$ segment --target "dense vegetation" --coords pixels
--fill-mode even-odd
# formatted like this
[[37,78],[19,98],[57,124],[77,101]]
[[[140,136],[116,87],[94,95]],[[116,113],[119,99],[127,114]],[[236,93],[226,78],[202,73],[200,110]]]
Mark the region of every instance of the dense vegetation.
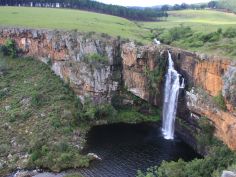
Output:
[[212,53],[220,55],[222,55],[234,58],[236,55],[235,51],[236,43],[236,28],[227,28],[226,30],[222,30],[220,27],[218,30],[208,33],[199,32],[195,32],[189,27],[181,25],[182,26],[170,28],[169,30],[165,30],[163,29],[162,31],[158,30],[154,32],[155,37],[159,39],[161,42],[182,48],[189,49],[193,51],[203,51],[206,53]]
[[235,170],[236,158],[236,153],[232,151],[225,145],[217,140],[213,135],[214,129],[212,125],[208,121],[206,118],[201,118],[199,123],[201,130],[196,136],[200,150],[204,150],[207,155],[202,159],[195,159],[189,162],[186,162],[180,159],[176,162],[173,161],[169,162],[164,161],[160,166],[151,167],[145,172],[138,171],[137,177],[196,177],[220,177],[223,170],[227,169],[226,168]]
[[44,7],[58,7],[67,8],[80,9],[92,11],[102,13],[118,16],[134,20],[153,21],[160,20],[161,17],[166,17],[167,13],[164,11],[150,8],[140,9],[134,9],[121,6],[113,5],[109,5],[95,1],[91,0],[57,0],[56,2],[53,0],[0,0],[0,5],[19,6],[19,5],[23,6]]

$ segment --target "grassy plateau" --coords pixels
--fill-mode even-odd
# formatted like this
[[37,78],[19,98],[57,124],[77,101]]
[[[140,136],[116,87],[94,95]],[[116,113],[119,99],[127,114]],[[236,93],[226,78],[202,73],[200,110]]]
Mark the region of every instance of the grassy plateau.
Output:
[[108,34],[112,36],[121,36],[124,38],[129,38],[135,40],[141,39],[145,41],[144,37],[150,35],[149,30],[144,29],[140,29],[135,23],[126,19],[109,15],[100,14],[86,11],[65,9],[40,8],[20,7],[0,7],[0,25],[3,26],[26,27],[35,28],[58,29],[71,30],[76,29],[82,32],[89,32],[93,31],[99,33],[104,33]]
[[170,11],[168,12],[169,16],[166,21],[160,22],[148,22],[142,23],[143,27],[152,29],[159,28],[164,28],[168,29],[181,25],[181,24],[187,26],[191,27],[194,31],[203,32],[211,32],[216,30],[219,28],[225,29],[229,27],[235,27],[236,29],[236,15],[235,15],[231,13],[226,13],[217,11],[209,10],[181,10],[177,11]]
[[[35,28],[52,29],[73,30],[77,30],[83,32],[89,32],[104,33],[113,36],[119,36],[123,38],[127,38],[146,44],[151,43],[153,38],[161,39],[161,42],[185,49],[209,54],[213,54],[221,56],[227,56],[231,58],[236,58],[236,54],[233,50],[234,46],[235,46],[236,36],[228,35],[229,37],[222,35],[211,40],[202,40],[202,35],[206,35],[211,33],[215,33],[220,28],[223,34],[227,29],[231,28],[236,32],[236,15],[232,13],[228,13],[211,10],[191,10],[169,11],[169,17],[158,22],[137,22],[114,16],[90,12],[78,10],[64,9],[41,8],[21,7],[0,7],[0,26],[11,27],[22,27]],[[166,33],[176,31],[175,27],[179,27],[181,25],[186,27],[190,27],[192,32],[187,36],[179,35],[178,39],[174,38],[170,41],[166,43]],[[188,38],[191,36],[197,36],[198,36],[196,40],[194,39],[195,44],[191,44],[192,38]],[[201,34],[199,38],[199,33]]]

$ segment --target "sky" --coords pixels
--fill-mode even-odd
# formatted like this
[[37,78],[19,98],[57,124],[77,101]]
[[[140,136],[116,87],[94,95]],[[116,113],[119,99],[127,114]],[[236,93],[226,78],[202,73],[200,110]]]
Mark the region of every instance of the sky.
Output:
[[172,5],[175,4],[188,3],[188,4],[204,2],[208,2],[211,0],[96,0],[107,4],[112,4],[126,6],[137,6],[146,7],[158,5],[168,4]]

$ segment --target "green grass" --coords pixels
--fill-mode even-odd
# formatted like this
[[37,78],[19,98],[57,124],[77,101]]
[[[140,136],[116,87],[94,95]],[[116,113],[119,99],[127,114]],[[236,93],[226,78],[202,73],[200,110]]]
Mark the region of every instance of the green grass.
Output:
[[84,11],[79,10],[61,9],[38,8],[22,7],[0,7],[0,25],[3,26],[29,27],[34,28],[40,28],[61,29],[70,30],[77,29],[82,32],[88,32],[93,31],[99,33],[106,33],[112,36],[120,36],[124,38],[129,38],[134,40],[138,40],[147,41],[147,39],[141,38],[150,35],[149,31],[145,29],[141,29],[133,22],[123,18],[113,16]]
[[172,11],[168,12],[169,16],[166,21],[160,22],[148,22],[140,23],[140,25],[146,28],[152,29],[156,29],[165,28],[167,29],[175,27],[180,25],[181,24],[192,27],[195,31],[202,32],[211,32],[216,30],[219,28],[225,29],[229,27],[235,27],[236,29],[236,15],[229,13],[222,12],[210,10],[182,10],[180,11]]
[[[83,138],[83,132],[88,130],[78,123],[77,115],[80,108],[77,100],[72,91],[63,83],[59,77],[52,73],[48,66],[36,60],[29,58],[11,58],[0,56],[0,140],[0,162],[5,162],[0,169],[0,176],[19,166],[23,168],[26,167],[41,167],[50,169],[54,171],[59,171],[62,169],[73,167],[88,166],[90,160],[85,156],[81,155],[76,145],[83,142],[81,139],[74,140],[74,133],[79,132]],[[28,154],[30,156],[24,156]]]

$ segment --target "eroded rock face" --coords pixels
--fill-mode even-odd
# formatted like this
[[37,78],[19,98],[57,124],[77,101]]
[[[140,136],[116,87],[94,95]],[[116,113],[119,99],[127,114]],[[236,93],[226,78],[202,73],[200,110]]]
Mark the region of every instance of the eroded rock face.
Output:
[[122,46],[122,50],[123,68],[123,77],[124,87],[128,89],[132,93],[137,96],[155,105],[160,106],[162,101],[162,85],[165,72],[165,67],[167,59],[165,56],[168,54],[163,49],[153,45],[151,46],[144,46],[136,47],[133,43],[129,43]]
[[190,92],[186,92],[187,103],[189,110],[193,113],[195,113],[202,116],[205,116],[211,120],[216,128],[215,132],[218,138],[219,137],[222,141],[223,139],[224,143],[228,145],[231,149],[236,150],[236,145],[235,141],[236,133],[236,118],[231,112],[223,110],[216,105],[213,100],[204,90],[200,89],[197,89],[193,90],[193,88]]
[[[120,53],[120,43],[117,39],[88,36],[88,34],[83,34],[73,31],[68,32],[47,30],[20,29],[16,28],[6,29],[0,29],[0,44],[4,44],[7,39],[10,38],[16,41],[17,46],[22,50],[23,55],[35,57],[47,64],[51,64],[52,70],[71,86],[75,92],[81,99],[83,101],[86,97],[90,97],[93,101],[97,103],[110,101],[113,92],[117,90],[121,77],[121,72],[119,68],[121,64]],[[85,58],[92,54],[96,54],[105,58],[107,60],[102,64],[96,61],[85,61]],[[113,76],[115,72],[116,77]]]

